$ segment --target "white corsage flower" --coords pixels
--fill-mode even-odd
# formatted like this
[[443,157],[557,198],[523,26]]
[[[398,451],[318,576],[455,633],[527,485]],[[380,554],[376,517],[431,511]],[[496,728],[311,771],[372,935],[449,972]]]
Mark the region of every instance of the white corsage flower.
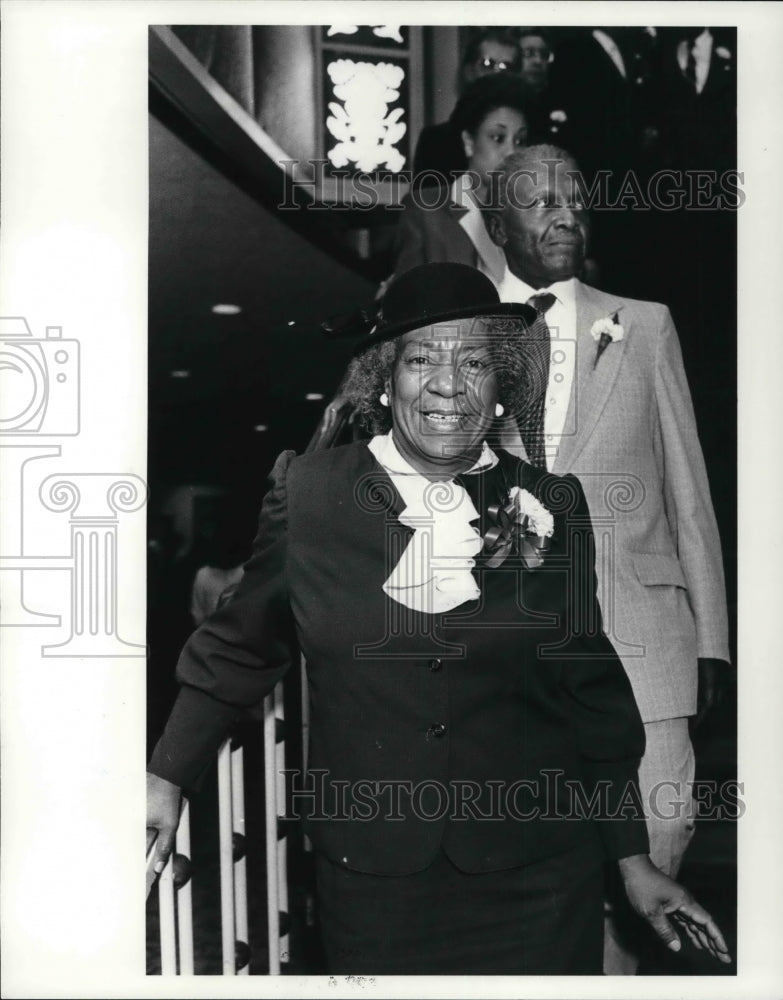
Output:
[[484,535],[483,544],[487,568],[499,567],[514,548],[516,542],[518,555],[527,570],[536,570],[542,565],[550,547],[550,539],[554,533],[554,520],[552,514],[528,491],[515,486],[509,490],[506,501],[502,504],[491,504],[487,512],[488,520],[492,525]]
[[729,60],[733,57],[729,49],[723,46],[718,46],[715,50],[715,55],[722,59]]
[[567,115],[565,111],[561,109],[556,109],[551,111],[549,116],[552,121],[560,123],[567,121]]
[[517,522],[522,523],[527,519],[526,530],[530,533],[542,537],[551,537],[554,532],[554,519],[549,510],[532,494],[528,491],[519,487],[513,487],[509,494],[515,505]]
[[591,335],[598,345],[596,355],[593,366],[595,368],[603,352],[610,343],[624,339],[624,328],[619,324],[616,312],[612,318],[606,317],[594,322],[590,331]]

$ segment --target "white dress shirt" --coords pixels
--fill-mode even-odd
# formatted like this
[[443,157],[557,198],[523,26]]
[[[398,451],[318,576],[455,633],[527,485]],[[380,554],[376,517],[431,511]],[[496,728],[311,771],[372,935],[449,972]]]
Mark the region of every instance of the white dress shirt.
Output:
[[606,33],[596,28],[591,34],[606,52],[616,67],[621,76],[626,80],[627,74],[623,57],[615,41]]
[[485,226],[481,211],[474,198],[471,189],[470,178],[463,174],[454,179],[449,192],[454,203],[467,211],[459,220],[459,224],[471,240],[478,254],[478,269],[487,276],[496,284],[500,281],[505,267],[505,256],[501,248],[492,241]]
[[697,37],[691,47],[686,39],[679,43],[677,51],[678,63],[682,72],[686,72],[688,60],[689,50],[693,53],[695,64],[695,86],[697,94],[701,93],[706,83],[710,68],[713,41],[713,37],[707,27]]
[[562,437],[575,433],[575,427],[566,425],[576,362],[576,324],[575,279],[557,282],[546,288],[534,289],[517,277],[506,267],[503,277],[498,286],[498,292],[502,302],[527,302],[530,297],[548,292],[555,296],[555,301],[545,315],[550,334],[550,368],[544,422],[545,444],[547,468],[551,469],[558,452]]
[[[472,572],[476,556],[481,550],[483,541],[475,525],[479,516],[466,490],[454,480],[431,481],[414,469],[400,453],[394,442],[393,432],[371,438],[368,448],[389,476],[406,506],[398,515],[399,522],[415,532],[382,589],[390,598],[414,610],[429,614],[444,613],[482,596]],[[466,474],[476,474],[497,464],[498,458],[484,441],[479,459]]]

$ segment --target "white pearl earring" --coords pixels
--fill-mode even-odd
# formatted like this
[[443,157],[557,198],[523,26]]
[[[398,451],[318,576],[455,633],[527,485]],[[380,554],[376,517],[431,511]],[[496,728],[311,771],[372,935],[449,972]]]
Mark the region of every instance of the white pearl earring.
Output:
[[384,392],[380,395],[379,400],[382,406],[387,407],[389,406],[389,398],[388,393]]
[[496,403],[495,408],[495,414],[498,418],[503,415],[505,411],[503,405],[500,403]]

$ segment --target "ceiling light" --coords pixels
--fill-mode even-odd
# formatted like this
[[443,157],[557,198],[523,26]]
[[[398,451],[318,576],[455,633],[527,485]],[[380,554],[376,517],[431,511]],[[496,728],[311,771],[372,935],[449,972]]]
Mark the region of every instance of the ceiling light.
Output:
[[226,303],[220,303],[212,306],[211,312],[218,315],[236,315],[242,312],[240,305]]
[[177,369],[170,372],[171,378],[184,379],[189,378],[191,373],[189,370]]
[[257,432],[264,432],[268,430],[268,424],[258,424],[254,426],[253,430]]
[[308,401],[322,401],[324,398],[324,394],[315,392],[311,392],[306,394],[305,399]]
[[287,322],[287,324],[290,328],[291,327],[295,325],[295,321],[293,320],[291,320]]

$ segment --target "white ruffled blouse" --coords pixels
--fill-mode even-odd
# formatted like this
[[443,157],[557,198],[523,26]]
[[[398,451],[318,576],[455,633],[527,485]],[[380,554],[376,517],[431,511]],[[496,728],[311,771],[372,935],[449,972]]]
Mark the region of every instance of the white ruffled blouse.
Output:
[[[431,481],[416,471],[402,456],[394,444],[393,433],[375,436],[368,444],[369,449],[391,479],[406,506],[399,516],[399,522],[414,530],[414,534],[396,566],[382,588],[389,597],[411,609],[428,614],[444,613],[481,595],[472,570],[483,543],[477,528],[471,522],[478,521],[479,515],[465,489],[453,480]],[[466,474],[478,473],[497,465],[498,458],[485,442],[479,460]]]

